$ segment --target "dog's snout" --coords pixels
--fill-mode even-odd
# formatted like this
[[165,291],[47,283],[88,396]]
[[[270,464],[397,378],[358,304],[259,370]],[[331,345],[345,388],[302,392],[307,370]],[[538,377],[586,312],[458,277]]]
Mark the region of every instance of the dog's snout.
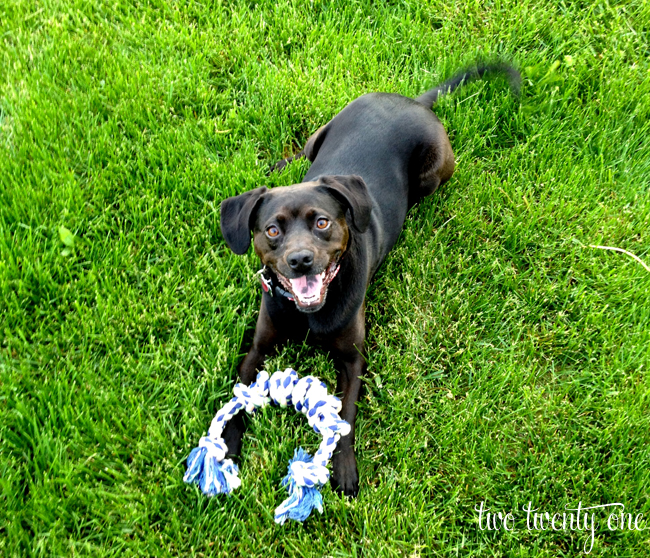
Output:
[[298,272],[306,272],[310,270],[314,261],[314,252],[307,249],[291,252],[287,257],[287,262],[291,269]]

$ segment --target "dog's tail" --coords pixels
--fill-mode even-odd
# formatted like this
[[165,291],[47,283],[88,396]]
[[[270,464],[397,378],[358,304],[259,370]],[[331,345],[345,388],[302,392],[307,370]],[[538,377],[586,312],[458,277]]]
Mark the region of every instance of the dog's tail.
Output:
[[440,96],[445,94],[450,93],[465,83],[482,77],[487,74],[505,74],[510,83],[511,87],[516,94],[519,94],[521,83],[521,74],[513,67],[504,63],[496,63],[479,66],[460,72],[442,84],[428,91],[415,100],[430,109],[436,103]]

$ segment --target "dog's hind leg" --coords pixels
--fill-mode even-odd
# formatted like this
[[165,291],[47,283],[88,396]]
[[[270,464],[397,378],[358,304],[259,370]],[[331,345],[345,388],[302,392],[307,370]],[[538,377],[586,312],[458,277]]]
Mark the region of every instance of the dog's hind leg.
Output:
[[282,159],[271,166],[268,172],[268,174],[276,171],[280,172],[290,163],[295,160],[303,158],[305,154],[303,150],[295,155],[287,158]]
[[272,165],[269,171],[269,173],[276,171],[282,171],[290,162],[306,157],[311,162],[313,162],[325,136],[323,132],[327,125],[325,125],[318,129],[307,141],[304,148],[298,153],[291,157],[285,158]]
[[435,128],[434,137],[415,152],[410,164],[411,184],[409,192],[409,208],[423,198],[432,194],[438,187],[450,179],[455,169],[455,161],[450,142],[444,129],[441,124]]

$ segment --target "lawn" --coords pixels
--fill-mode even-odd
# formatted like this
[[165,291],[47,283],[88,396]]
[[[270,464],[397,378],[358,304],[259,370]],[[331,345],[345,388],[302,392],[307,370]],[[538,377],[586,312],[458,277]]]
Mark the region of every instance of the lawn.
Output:
[[[543,2],[534,0],[440,1],[198,1],[2,0],[0,4],[0,556],[280,556],[647,557],[650,549],[650,272],[630,255],[593,246],[622,248],[650,265],[650,4],[644,0]],[[367,296],[368,370],[358,421],[359,498],[350,501],[324,488],[325,510],[300,524],[275,525],[272,511],[286,496],[279,484],[295,446],[315,450],[319,441],[302,416],[269,407],[260,412],[246,435],[241,463],[242,487],[231,497],[208,498],[182,481],[186,458],[221,405],[231,396],[238,365],[254,326],[261,295],[253,252],[238,258],[227,249],[219,229],[219,205],[222,199],[259,186],[299,183],[309,164],[298,160],[281,173],[267,176],[268,165],[300,148],[308,136],[360,94],[379,90],[415,96],[478,60],[508,60],[521,69],[524,84],[518,99],[501,79],[474,82],[443,98],[434,110],[448,130],[457,157],[457,173],[442,189],[411,211],[398,245],[383,265]],[[334,388],[335,370],[326,353],[297,343],[267,362],[269,371],[289,367],[319,376]],[[611,523],[612,506],[593,509],[594,529],[528,525],[526,507],[551,516],[614,503],[621,503],[638,525]],[[512,513],[510,528],[487,529],[480,502],[492,512]]]

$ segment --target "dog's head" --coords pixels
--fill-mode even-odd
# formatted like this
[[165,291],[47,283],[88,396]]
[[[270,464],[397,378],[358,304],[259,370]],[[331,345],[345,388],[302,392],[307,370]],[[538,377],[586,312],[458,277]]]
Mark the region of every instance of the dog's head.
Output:
[[351,234],[365,232],[370,222],[371,202],[366,185],[360,176],[325,176],[315,181],[271,189],[262,187],[225,200],[221,203],[221,230],[228,246],[237,254],[244,254],[250,245],[252,230],[254,248],[262,263],[274,272],[283,286],[292,294],[298,309],[304,312],[314,312],[323,308],[329,284],[337,273],[340,259],[347,247]]

